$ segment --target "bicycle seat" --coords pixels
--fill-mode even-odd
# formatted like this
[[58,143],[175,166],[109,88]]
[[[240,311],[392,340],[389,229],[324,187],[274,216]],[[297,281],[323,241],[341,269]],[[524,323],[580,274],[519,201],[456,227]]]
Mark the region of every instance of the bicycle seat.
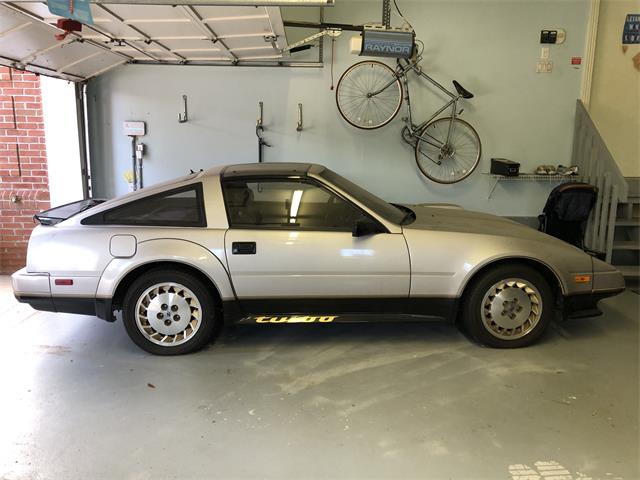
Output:
[[474,95],[470,92],[465,89],[455,80],[453,80],[453,84],[455,88],[459,95],[466,99],[470,99],[474,97]]

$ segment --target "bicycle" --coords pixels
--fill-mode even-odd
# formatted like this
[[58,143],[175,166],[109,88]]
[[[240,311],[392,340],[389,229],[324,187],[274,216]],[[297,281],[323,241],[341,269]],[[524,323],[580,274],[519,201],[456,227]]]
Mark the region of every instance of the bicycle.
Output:
[[[460,99],[472,99],[473,95],[454,80],[455,93],[450,91],[425,73],[419,65],[422,58],[421,54],[417,54],[409,60],[398,58],[395,70],[382,62],[370,60],[360,62],[353,65],[343,73],[336,87],[336,103],[341,116],[354,127],[367,130],[371,130],[383,127],[396,117],[401,108],[403,99],[406,100],[408,117],[402,118],[406,125],[402,128],[402,139],[414,147],[416,162],[421,172],[428,178],[438,183],[449,184],[458,182],[469,176],[478,165],[481,154],[481,143],[478,134],[470,124],[458,117],[463,110],[458,111],[457,107]],[[410,71],[425,79],[451,99],[430,117],[418,125],[413,123],[410,99],[408,75]],[[450,108],[449,116],[439,117],[443,112]]]

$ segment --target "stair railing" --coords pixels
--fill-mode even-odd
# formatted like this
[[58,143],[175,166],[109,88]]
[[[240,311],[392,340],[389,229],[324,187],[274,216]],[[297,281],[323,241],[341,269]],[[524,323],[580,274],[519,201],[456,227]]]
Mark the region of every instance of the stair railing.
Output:
[[579,173],[583,181],[592,184],[598,188],[597,200],[588,222],[585,237],[585,245],[590,249],[606,253],[606,261],[610,263],[613,246],[615,224],[618,203],[627,201],[628,186],[626,181],[582,101],[577,99],[574,130],[572,157],[572,164],[579,166]]

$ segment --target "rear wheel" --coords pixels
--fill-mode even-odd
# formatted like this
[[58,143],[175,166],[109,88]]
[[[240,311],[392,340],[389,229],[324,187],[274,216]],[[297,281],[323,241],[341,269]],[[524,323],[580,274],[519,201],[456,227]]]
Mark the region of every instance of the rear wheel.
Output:
[[462,310],[462,323],[468,334],[477,342],[488,346],[500,348],[513,348],[527,346],[538,340],[554,316],[554,297],[550,286],[542,275],[528,265],[517,265],[499,266],[484,273],[468,287],[469,291],[465,294]]
[[123,306],[123,317],[126,330],[131,339],[141,348],[151,353],[159,355],[175,355],[193,352],[200,349],[209,342],[221,321],[211,294],[198,278],[185,272],[160,269],[148,272],[133,282],[124,299]]
[[481,145],[479,136],[473,127],[465,121],[458,118],[444,117],[433,121],[423,127],[418,134],[415,144],[415,157],[418,167],[426,177],[438,183],[449,184],[460,181],[469,176],[475,169],[479,162],[481,154]]

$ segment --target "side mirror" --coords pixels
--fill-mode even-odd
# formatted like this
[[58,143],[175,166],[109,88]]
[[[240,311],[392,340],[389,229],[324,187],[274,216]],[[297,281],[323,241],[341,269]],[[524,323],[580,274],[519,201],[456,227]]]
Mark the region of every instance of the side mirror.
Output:
[[383,233],[379,225],[371,219],[367,217],[361,217],[355,221],[352,233],[352,237],[358,237],[370,235],[379,233]]

